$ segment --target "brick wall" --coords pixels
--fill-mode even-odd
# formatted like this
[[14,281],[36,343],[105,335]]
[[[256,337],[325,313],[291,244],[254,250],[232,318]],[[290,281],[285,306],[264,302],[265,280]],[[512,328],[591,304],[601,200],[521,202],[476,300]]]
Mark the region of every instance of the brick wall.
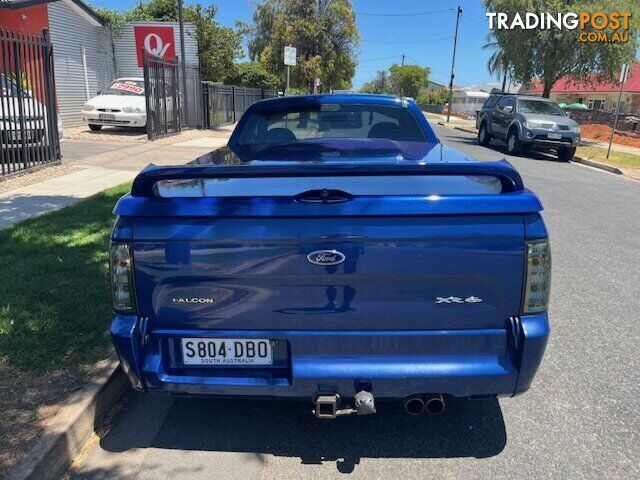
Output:
[[[567,110],[568,115],[580,125],[585,124],[600,124],[613,125],[615,114],[608,112],[596,110]],[[632,115],[619,115],[617,130],[631,130],[640,131],[640,118]]]

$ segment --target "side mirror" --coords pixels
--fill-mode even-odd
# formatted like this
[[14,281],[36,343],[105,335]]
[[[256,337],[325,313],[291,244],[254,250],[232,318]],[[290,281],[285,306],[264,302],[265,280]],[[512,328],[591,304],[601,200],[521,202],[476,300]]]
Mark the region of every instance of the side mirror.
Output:
[[503,111],[508,114],[512,113],[514,108],[510,105],[508,105],[504,107]]
[[101,95],[102,94],[102,90],[98,90],[97,93],[97,95]]

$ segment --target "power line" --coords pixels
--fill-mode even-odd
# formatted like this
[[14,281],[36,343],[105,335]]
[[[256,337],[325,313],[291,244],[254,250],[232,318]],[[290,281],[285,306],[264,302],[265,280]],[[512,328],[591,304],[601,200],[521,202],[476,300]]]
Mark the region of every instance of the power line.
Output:
[[426,40],[406,41],[381,40],[375,40],[363,39],[362,42],[374,43],[397,44],[416,44],[429,43],[441,41],[448,40],[452,39],[454,37],[441,37],[443,38],[430,39]]
[[475,24],[476,25],[486,29],[488,29],[488,25],[487,24],[483,24],[477,21],[470,17],[465,17],[463,16],[462,18],[463,22],[469,22],[469,21]]
[[361,12],[353,12],[357,15],[369,16],[388,17],[402,17],[417,16],[421,16],[435,14],[450,11],[454,11],[457,9],[451,8],[446,9],[438,10],[426,12],[402,13],[383,13]]
[[386,60],[401,57],[402,54],[399,54],[391,56],[372,59],[368,59],[358,60],[359,62],[378,61]]
[[465,9],[465,14],[470,14],[478,19],[483,20],[481,21],[486,22],[487,20],[487,19],[486,15],[480,15],[475,13],[475,12],[469,10],[469,9]]
[[[430,69],[431,73],[435,73],[444,78],[448,79],[448,78],[450,74],[437,69],[429,65],[424,64]],[[424,63],[413,57],[407,56],[407,58],[415,62],[419,65]],[[471,84],[470,82],[464,81],[466,80],[461,78],[457,76],[456,77],[464,84]]]

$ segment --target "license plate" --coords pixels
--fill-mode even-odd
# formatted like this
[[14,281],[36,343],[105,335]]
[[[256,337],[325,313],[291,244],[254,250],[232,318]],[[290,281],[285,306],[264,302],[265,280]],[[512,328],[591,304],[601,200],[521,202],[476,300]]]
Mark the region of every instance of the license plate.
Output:
[[112,121],[116,120],[115,119],[115,115],[113,114],[109,114],[101,113],[97,116],[99,116],[99,120]]
[[257,365],[272,365],[272,347],[269,340],[261,339],[240,339],[218,338],[182,338],[182,356],[184,365],[217,365],[221,366],[234,365],[250,366]]
[[562,134],[556,133],[549,133],[548,136],[549,139],[555,140],[559,140],[562,138]]

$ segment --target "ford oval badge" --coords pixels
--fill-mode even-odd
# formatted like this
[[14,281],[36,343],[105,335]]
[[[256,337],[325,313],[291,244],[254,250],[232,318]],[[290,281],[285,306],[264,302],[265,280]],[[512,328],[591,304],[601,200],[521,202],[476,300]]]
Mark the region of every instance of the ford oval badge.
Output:
[[337,265],[345,261],[346,257],[344,254],[336,250],[319,250],[310,253],[307,256],[308,261],[313,264],[323,266],[328,266]]

